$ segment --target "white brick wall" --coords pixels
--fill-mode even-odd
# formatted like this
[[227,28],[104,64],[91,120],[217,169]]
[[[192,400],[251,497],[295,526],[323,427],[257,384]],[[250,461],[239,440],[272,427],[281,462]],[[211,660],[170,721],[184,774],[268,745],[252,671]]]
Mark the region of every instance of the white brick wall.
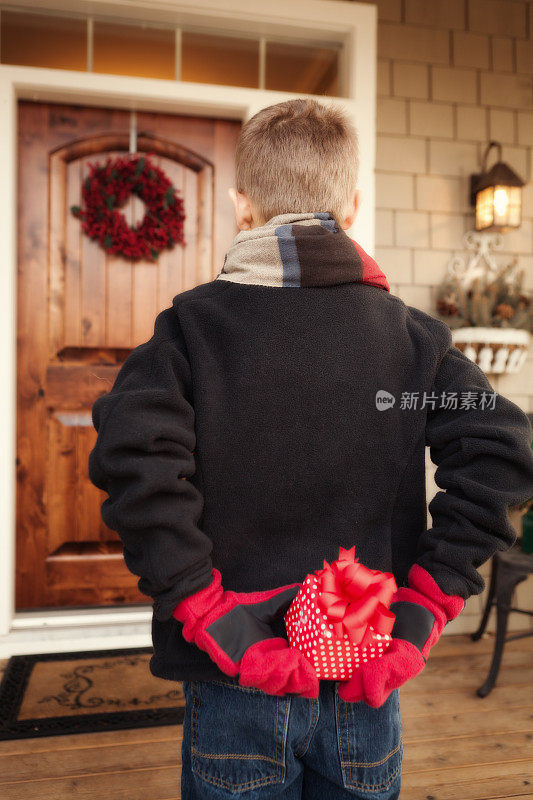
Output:
[[[473,227],[473,212],[468,199],[469,174],[479,171],[483,151],[490,138],[503,143],[503,157],[527,182],[533,179],[533,0],[378,0],[378,98],[376,186],[376,259],[388,276],[392,290],[408,303],[434,314],[434,292],[452,255],[463,254],[462,234]],[[526,285],[533,290],[533,182],[524,189],[523,225],[519,231],[505,236],[500,262],[517,254],[521,268],[526,270]],[[533,352],[519,374],[491,380],[492,385],[526,411],[533,411]],[[471,598],[460,618],[447,627],[447,632],[469,632],[476,629],[486,593]],[[533,578],[520,585],[515,603],[533,610]],[[533,624],[524,615],[511,615],[511,630]],[[434,467],[428,457],[428,501],[437,489],[433,480]],[[490,563],[479,569],[489,583]],[[494,631],[494,611],[489,629]]]

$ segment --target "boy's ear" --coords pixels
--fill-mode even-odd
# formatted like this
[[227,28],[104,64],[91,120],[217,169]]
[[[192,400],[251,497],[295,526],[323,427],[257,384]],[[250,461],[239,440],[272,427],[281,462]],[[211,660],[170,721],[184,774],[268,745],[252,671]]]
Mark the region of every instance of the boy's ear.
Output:
[[240,230],[250,230],[254,225],[254,221],[249,199],[245,193],[238,192],[234,187],[228,188],[228,193],[234,205],[237,224]]
[[359,190],[357,190],[354,195],[352,202],[349,206],[348,211],[344,219],[341,223],[341,228],[345,230],[351,227],[357,215],[359,208],[361,195]]

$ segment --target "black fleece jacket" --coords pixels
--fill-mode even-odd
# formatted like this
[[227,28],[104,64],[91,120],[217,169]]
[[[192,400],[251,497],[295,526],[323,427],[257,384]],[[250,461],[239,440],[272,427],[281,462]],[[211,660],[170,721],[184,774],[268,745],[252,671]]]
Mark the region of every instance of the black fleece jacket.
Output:
[[[96,399],[92,419],[99,436],[89,458],[90,480],[109,495],[100,508],[105,523],[121,535],[127,567],[140,578],[139,589],[154,600],[152,674],[169,679],[213,679],[222,674],[206,653],[184,639],[171,611],[181,599],[210,584],[212,565],[220,569],[224,589],[246,592],[263,590],[298,581],[338,556],[339,546],[356,548],[356,557],[369,568],[392,572],[398,585],[406,585],[407,573],[415,561],[426,569],[445,593],[467,597],[482,592],[485,582],[476,568],[517,539],[506,510],[533,496],[532,430],[526,415],[506,398],[496,394],[482,371],[453,346],[447,325],[377,287],[356,282],[327,286],[276,287],[214,280],[181,293],[156,317],[153,338],[137,347],[125,361],[110,392]],[[433,526],[426,530],[425,449],[429,445],[440,490],[430,504]],[[381,411],[375,397],[384,390],[396,400]],[[457,409],[443,407],[452,392],[460,399]],[[466,392],[474,393],[476,404],[461,408]],[[284,636],[282,619],[277,632]]]

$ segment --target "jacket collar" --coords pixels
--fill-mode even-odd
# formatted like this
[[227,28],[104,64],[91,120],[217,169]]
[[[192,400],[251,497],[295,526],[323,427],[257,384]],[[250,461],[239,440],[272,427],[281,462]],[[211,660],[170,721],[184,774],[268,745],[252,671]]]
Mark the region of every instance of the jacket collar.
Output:
[[239,232],[226,254],[222,270],[215,278],[240,283],[282,287],[328,286],[345,283],[365,283],[391,291],[387,279],[374,260],[352,239],[340,228],[334,216],[328,212],[280,214],[270,218],[265,225]]

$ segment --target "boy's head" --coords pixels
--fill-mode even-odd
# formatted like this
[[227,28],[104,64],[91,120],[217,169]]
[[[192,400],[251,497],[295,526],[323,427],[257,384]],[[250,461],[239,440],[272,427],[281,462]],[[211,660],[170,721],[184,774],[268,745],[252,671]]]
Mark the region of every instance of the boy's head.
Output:
[[243,230],[265,224],[272,216],[286,213],[331,212],[343,229],[349,228],[356,217],[360,194],[356,190],[359,156],[357,131],[341,108],[320,103],[313,99],[293,99],[261,109],[243,125],[237,145],[235,171],[236,187],[228,190],[234,203],[238,227]]

